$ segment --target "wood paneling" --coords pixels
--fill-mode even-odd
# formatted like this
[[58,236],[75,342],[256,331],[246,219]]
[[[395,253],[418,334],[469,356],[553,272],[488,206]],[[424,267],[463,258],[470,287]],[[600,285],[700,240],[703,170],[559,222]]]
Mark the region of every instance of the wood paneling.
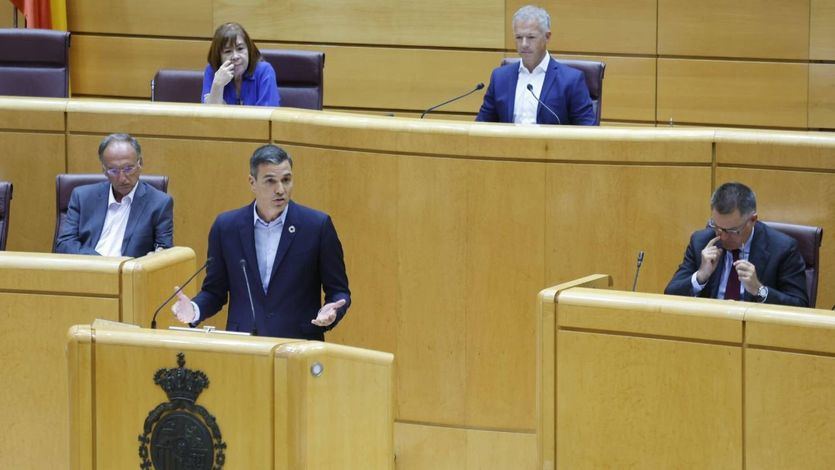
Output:
[[397,470],[421,470],[425,469],[452,470],[460,470],[503,469],[507,468],[532,470],[537,468],[536,455],[536,434],[458,429],[403,423],[396,423],[395,428]]
[[721,166],[735,166],[771,167],[795,169],[809,169],[825,172],[835,171],[835,134],[800,132],[786,132],[776,133],[764,131],[718,130],[716,134],[716,163]]
[[[67,21],[69,30],[74,32],[97,33],[108,33],[120,35],[202,37],[210,38],[215,30],[212,22],[213,0],[180,0],[173,2],[162,0],[72,0],[67,2]],[[74,36],[72,47],[76,47]]]
[[[503,43],[504,2],[499,0],[452,2],[444,0],[426,0],[419,2],[404,0],[377,2],[370,0],[355,0],[336,2],[325,0],[309,0],[301,2],[289,2],[278,0],[268,0],[244,3],[232,0],[213,0],[215,24],[227,21],[239,21],[254,39],[263,40],[353,44],[408,45],[442,47],[464,47],[501,48]],[[379,61],[376,65],[368,64],[382,72],[389,65]]]
[[820,173],[797,171],[783,171],[764,169],[734,168],[719,167],[716,171],[716,183],[720,184],[727,181],[740,181],[750,186],[757,194],[759,219],[824,227],[824,238],[820,252],[819,285],[817,305],[827,309],[835,303],[835,225],[835,203],[835,172]]
[[835,22],[835,0],[810,0],[811,5],[810,26],[810,47],[809,58],[812,60],[826,60],[831,61],[835,60],[835,28],[832,27]]
[[[73,34],[70,52],[72,94],[77,95],[86,95],[145,98],[150,98],[150,83],[158,69],[166,68],[202,70],[206,65],[206,55],[210,44],[209,40],[167,39],[132,37],[101,36]],[[106,2],[95,2],[100,5]]]
[[65,128],[64,117],[68,100],[61,98],[13,97],[0,97],[1,108],[0,113],[0,128],[7,130],[29,130],[62,132]]
[[710,169],[706,167],[674,167],[558,164],[547,166],[546,252],[548,257],[546,285],[564,282],[592,273],[611,273],[616,289],[631,289],[638,250],[646,252],[638,287],[638,291],[661,293],[680,262],[690,234],[703,225],[709,212],[710,182]]
[[768,0],[743,0],[732,2],[720,0],[707,0],[695,3],[685,0],[658,0],[658,53],[664,55],[677,55],[719,57],[794,59],[804,60],[809,58],[809,0],[798,0],[787,2]]
[[742,468],[742,351],[736,347],[567,331],[558,331],[557,336],[557,469],[624,468]]
[[12,28],[14,24],[14,17],[16,10],[11,2],[2,2],[0,5],[0,28]]
[[807,127],[808,79],[808,64],[668,59],[658,59],[658,120],[665,123],[670,119],[678,123],[714,123],[734,125],[796,127]]
[[835,314],[831,310],[821,309],[812,310],[803,308],[772,305],[759,305],[746,312],[746,339],[748,344],[752,346],[764,346],[768,348],[820,353],[831,355],[835,354],[835,319]]
[[3,314],[0,318],[0,360],[4,365],[2,394],[0,392],[0,416],[5,430],[0,435],[0,462],[4,468],[66,468],[68,461],[69,426],[67,408],[68,377],[64,358],[67,331],[70,325],[91,322],[96,318],[118,320],[119,302],[117,298],[94,297],[82,297],[70,295],[42,295],[30,293],[12,293],[0,292],[0,302],[3,306]]
[[835,414],[835,358],[785,352],[747,349],[745,363],[746,467],[765,470],[793,468],[814,469],[828,469],[835,460],[835,448],[831,444],[835,439],[835,422],[832,418]]
[[[537,4],[547,10],[551,16],[551,24],[552,38],[549,44],[550,51],[577,51],[642,54],[656,54],[656,0],[634,0],[627,2],[612,0],[594,0],[590,1],[574,0],[563,1],[555,0],[545,0]],[[512,18],[514,13],[527,2],[523,0],[506,0],[506,37],[505,48],[513,50],[516,48],[512,33]]]
[[[0,179],[13,182],[14,188],[13,198],[11,202],[9,220],[9,235],[6,248],[12,251],[51,252],[55,225],[55,176],[65,170],[65,138],[63,133],[58,134],[13,132],[0,132],[0,148],[4,149],[0,162]],[[45,124],[50,127],[52,119],[45,119]]]
[[814,128],[820,128],[835,129],[835,64],[810,64],[809,115],[809,127]]
[[656,99],[656,60],[652,58],[606,56],[567,56],[559,55],[571,59],[601,61],[607,63],[603,83],[602,120],[622,120],[655,121]]

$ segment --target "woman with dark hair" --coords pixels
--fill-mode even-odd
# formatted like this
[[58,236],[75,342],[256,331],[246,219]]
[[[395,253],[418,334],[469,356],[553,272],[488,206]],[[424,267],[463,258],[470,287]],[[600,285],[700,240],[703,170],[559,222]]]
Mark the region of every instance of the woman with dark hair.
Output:
[[260,52],[242,26],[236,23],[224,23],[215,32],[207,58],[208,64],[204,72],[202,102],[210,104],[230,104],[264,106],[280,106],[280,100],[275,72],[272,66],[262,59]]

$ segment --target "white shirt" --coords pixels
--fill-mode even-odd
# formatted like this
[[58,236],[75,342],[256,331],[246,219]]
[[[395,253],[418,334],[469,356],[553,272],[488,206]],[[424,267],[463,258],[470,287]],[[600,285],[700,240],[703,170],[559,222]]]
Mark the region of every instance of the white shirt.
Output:
[[122,246],[127,224],[129,217],[133,198],[138,185],[138,182],[129,193],[123,197],[121,202],[117,202],[114,196],[112,184],[108,192],[108,207],[100,238],[95,248],[96,252],[103,256],[122,256]]
[[530,73],[521,60],[520,60],[513,115],[513,122],[519,124],[536,124],[537,112],[539,104],[538,102],[527,88],[528,84],[532,85],[534,94],[541,99],[541,95],[545,77],[550,60],[550,55],[547,51],[541,62]]
[[[734,269],[733,264],[733,256],[730,250],[725,250],[723,257],[723,266],[716,298],[724,300],[727,283],[731,269]],[[740,249],[739,260],[748,260],[752,240],[754,233],[754,227],[748,239],[745,241]],[[697,280],[697,271],[691,277],[691,284],[694,296],[698,296],[701,291],[706,287],[707,281],[703,284],[699,284]],[[740,292],[739,299],[743,299],[745,291],[744,285],[740,280]]]

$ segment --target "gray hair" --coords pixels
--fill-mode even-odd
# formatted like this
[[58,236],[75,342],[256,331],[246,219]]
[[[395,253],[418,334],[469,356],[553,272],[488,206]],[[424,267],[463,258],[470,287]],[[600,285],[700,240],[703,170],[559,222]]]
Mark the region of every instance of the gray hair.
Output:
[[756,197],[754,192],[747,186],[741,183],[735,182],[729,182],[721,185],[714,192],[711,198],[711,208],[720,214],[729,214],[738,209],[742,216],[752,215],[756,210]]
[[524,21],[535,20],[539,25],[540,30],[543,32],[547,32],[551,30],[551,23],[550,16],[547,11],[542,8],[532,5],[525,5],[514,13],[512,23],[514,26],[517,22]]
[[141,147],[137,140],[129,134],[121,133],[115,133],[104,137],[100,143],[98,150],[98,155],[101,163],[103,164],[103,155],[109,145],[115,142],[127,142],[132,146],[137,156],[137,162],[140,166],[142,163],[142,154]]
[[293,164],[291,157],[281,148],[272,144],[267,144],[256,149],[250,159],[250,173],[252,177],[257,177],[257,173],[258,167],[262,164],[280,164],[288,160],[291,168],[292,168]]

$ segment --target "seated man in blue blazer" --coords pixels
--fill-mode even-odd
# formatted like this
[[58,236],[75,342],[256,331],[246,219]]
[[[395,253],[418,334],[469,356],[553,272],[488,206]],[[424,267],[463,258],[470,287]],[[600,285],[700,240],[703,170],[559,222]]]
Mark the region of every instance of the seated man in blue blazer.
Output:
[[[284,150],[274,145],[266,145],[257,149],[251,157],[249,182],[256,201],[241,208],[220,214],[216,219],[209,234],[207,259],[211,259],[201,291],[192,300],[182,293],[171,309],[180,321],[194,325],[214,315],[229,301],[226,330],[276,337],[324,340],[324,332],[336,326],[345,314],[351,302],[341,244],[331,219],[327,214],[291,202],[293,185],[292,160]],[[322,306],[322,290],[326,302]]]
[[173,247],[173,200],[170,196],[139,180],[142,167],[142,154],[140,144],[129,134],[110,134],[101,141],[98,151],[99,158],[108,181],[77,187],[72,192],[65,220],[59,232],[56,247],[57,253],[140,257],[156,250]]
[[794,239],[757,220],[755,193],[744,184],[732,182],[721,185],[714,193],[711,199],[712,217],[707,228],[693,233],[681,264],[665,290],[665,294],[693,296],[808,307],[809,303],[806,287],[805,264],[799,253]]
[[[522,61],[495,68],[492,74],[489,85],[476,120],[480,121],[525,124],[554,124],[595,125],[596,117],[583,73],[573,68],[560,64],[551,57],[547,50],[547,44],[551,36],[549,14],[543,9],[530,5],[520,8],[514,15],[512,24],[517,48]],[[536,98],[543,102],[544,106],[539,103]]]

